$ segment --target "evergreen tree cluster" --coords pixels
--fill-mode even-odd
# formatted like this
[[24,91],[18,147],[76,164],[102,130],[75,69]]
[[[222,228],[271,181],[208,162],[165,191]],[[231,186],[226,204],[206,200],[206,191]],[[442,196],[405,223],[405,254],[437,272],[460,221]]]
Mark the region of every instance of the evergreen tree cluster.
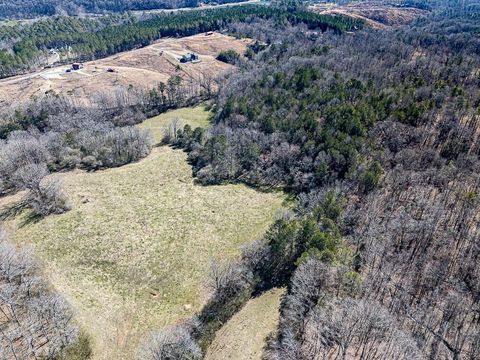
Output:
[[363,22],[344,17],[333,17],[301,12],[291,13],[260,5],[240,5],[231,7],[192,11],[186,11],[159,15],[140,21],[130,15],[115,15],[93,19],[84,19],[68,17],[56,17],[38,21],[30,25],[0,26],[0,40],[8,45],[0,48],[0,77],[6,77],[34,69],[42,63],[48,49],[54,48],[67,52],[71,59],[86,61],[145,46],[162,37],[179,36],[188,36],[203,32],[222,29],[231,22],[242,21],[252,17],[256,17],[295,24],[304,23],[311,27],[326,30],[344,31],[354,27],[361,27]]

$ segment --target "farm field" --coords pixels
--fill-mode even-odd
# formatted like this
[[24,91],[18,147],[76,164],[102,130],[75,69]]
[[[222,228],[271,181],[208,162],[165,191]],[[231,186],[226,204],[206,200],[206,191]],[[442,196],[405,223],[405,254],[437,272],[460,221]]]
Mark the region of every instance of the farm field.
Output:
[[[30,74],[18,76],[0,80],[0,106],[5,106],[14,102],[24,102],[36,97],[40,97],[48,93],[68,95],[79,101],[91,99],[96,93],[114,92],[118,88],[127,88],[131,86],[141,89],[150,89],[156,86],[161,82],[167,82],[172,75],[177,75],[188,81],[197,82],[205,76],[214,76],[229,69],[231,65],[216,60],[216,56],[222,51],[232,49],[240,53],[244,53],[250,40],[240,39],[218,33],[214,33],[210,35],[202,34],[181,38],[164,38],[149,46],[142,48],[118,54],[99,60],[84,63],[83,69],[78,71],[66,72],[70,65],[60,66]],[[195,51],[200,57],[201,62],[181,64],[179,60],[183,55]]]
[[[195,185],[184,152],[166,147],[156,147],[145,160],[118,168],[89,173],[79,170],[61,174],[67,194],[73,205],[73,210],[61,215],[53,215],[34,223],[24,223],[26,214],[6,223],[11,240],[19,246],[33,246],[53,285],[73,306],[77,320],[92,339],[95,359],[133,359],[139,342],[152,330],[180,321],[198,311],[209,295],[205,286],[211,259],[234,257],[239,254],[240,245],[262,236],[285,200],[281,193],[263,193],[242,185],[208,186]],[[156,140],[160,140],[163,129],[173,117],[193,126],[206,125],[209,113],[201,107],[170,112],[149,120],[140,126],[153,129]]]

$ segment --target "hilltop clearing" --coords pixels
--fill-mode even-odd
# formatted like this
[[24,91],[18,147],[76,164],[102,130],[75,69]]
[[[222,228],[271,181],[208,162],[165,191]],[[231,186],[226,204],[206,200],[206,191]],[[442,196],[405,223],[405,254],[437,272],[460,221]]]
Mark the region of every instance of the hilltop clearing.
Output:
[[342,5],[331,3],[318,4],[311,6],[312,11],[325,15],[344,15],[359,19],[365,20],[368,25],[376,29],[406,24],[421,16],[427,15],[428,11],[410,7],[397,7],[390,5],[373,4],[358,2],[353,2],[353,3]]
[[[229,69],[232,65],[216,60],[216,56],[222,51],[232,49],[243,55],[250,40],[239,40],[232,37],[218,33],[214,33],[210,35],[201,34],[183,38],[167,38],[159,40],[154,44],[143,48],[125,52],[103,59],[84,63],[83,68],[77,71],[66,72],[72,67],[68,65],[43,70],[33,73],[0,80],[0,106],[11,104],[14,100],[18,102],[25,102],[35,97],[41,97],[48,93],[68,95],[80,101],[86,101],[97,93],[114,92],[118,89],[133,87],[143,89],[155,88],[161,82],[166,83],[171,76],[179,76],[186,82],[192,82],[197,85],[207,78],[212,78]],[[201,62],[181,64],[179,58],[190,52],[198,53]]]

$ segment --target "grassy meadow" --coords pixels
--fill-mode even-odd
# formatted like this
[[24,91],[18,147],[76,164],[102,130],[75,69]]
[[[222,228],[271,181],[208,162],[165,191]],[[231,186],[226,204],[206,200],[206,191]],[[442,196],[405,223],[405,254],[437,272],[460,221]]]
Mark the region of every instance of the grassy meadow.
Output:
[[[141,161],[118,168],[95,172],[75,171],[61,174],[66,192],[74,208],[65,214],[50,216],[35,223],[25,223],[26,213],[6,223],[12,240],[20,246],[33,246],[55,288],[69,300],[75,310],[76,318],[92,339],[95,359],[133,359],[140,340],[151,330],[180,321],[196,312],[208,297],[205,283],[212,257],[224,259],[238,255],[240,246],[261,236],[272,222],[275,212],[281,209],[284,199],[281,193],[262,193],[242,185],[202,186],[195,184],[184,152],[166,147],[156,147],[149,156]],[[172,118],[179,118],[183,124],[188,123],[193,126],[207,126],[209,114],[203,107],[173,111],[145,121],[141,127],[150,129],[158,142],[165,127]]]
[[264,347],[268,336],[275,332],[278,324],[280,302],[285,290],[276,288],[266,292],[257,297],[252,299],[218,331],[214,340],[210,346],[204,360],[261,360],[264,353]]

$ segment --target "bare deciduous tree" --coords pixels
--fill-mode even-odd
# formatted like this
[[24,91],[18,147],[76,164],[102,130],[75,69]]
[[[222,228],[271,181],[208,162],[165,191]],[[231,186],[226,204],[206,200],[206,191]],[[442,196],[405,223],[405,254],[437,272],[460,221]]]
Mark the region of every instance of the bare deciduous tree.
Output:
[[0,347],[2,358],[18,360],[32,358],[54,358],[60,356],[67,347],[78,339],[78,327],[72,322],[72,314],[67,304],[63,298],[51,292],[48,286],[39,274],[40,272],[31,249],[17,250],[7,242],[4,231],[0,227]]
[[152,334],[150,339],[141,347],[139,354],[139,359],[144,360],[200,360],[202,357],[202,353],[199,347],[193,339],[189,330],[184,326],[181,325],[165,329]]

